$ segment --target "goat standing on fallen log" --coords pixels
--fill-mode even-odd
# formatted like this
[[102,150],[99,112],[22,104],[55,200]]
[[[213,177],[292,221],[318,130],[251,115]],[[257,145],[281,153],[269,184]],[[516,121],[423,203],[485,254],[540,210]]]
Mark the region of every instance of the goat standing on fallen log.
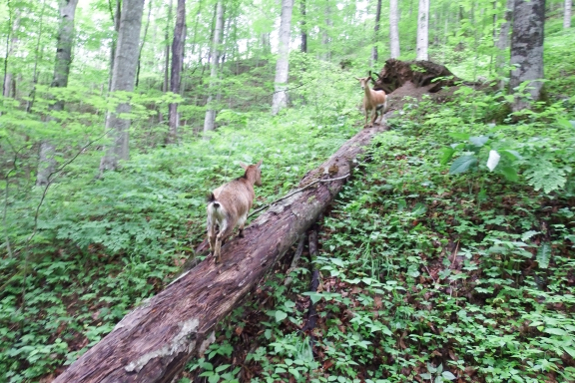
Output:
[[[381,114],[380,119],[380,124],[383,116],[387,109],[387,96],[385,91],[381,90],[375,91],[369,87],[369,82],[374,80],[371,77],[371,71],[370,76],[363,78],[355,78],[360,82],[361,86],[365,93],[363,101],[363,107],[365,111],[365,125],[371,127],[375,124],[378,116],[378,110]],[[368,117],[372,115],[371,123],[372,124],[368,125]]]
[[[255,196],[253,185],[261,186],[261,160],[256,164],[251,165],[239,164],[246,170],[243,176],[221,186],[213,191],[208,199],[207,214],[207,232],[209,244],[215,258],[216,263],[220,262],[221,247],[224,240],[231,235],[236,225],[239,225],[239,236],[243,238],[243,229],[253,202]],[[216,225],[219,226],[219,232],[216,236]]]

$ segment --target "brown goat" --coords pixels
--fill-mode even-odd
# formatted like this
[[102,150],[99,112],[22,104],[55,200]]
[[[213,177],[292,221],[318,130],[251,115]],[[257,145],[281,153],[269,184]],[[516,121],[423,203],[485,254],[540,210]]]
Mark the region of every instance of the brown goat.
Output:
[[[251,165],[239,164],[246,170],[243,176],[221,186],[213,191],[209,197],[207,209],[207,232],[208,240],[217,264],[220,262],[221,249],[222,243],[225,239],[231,235],[236,225],[239,225],[239,236],[243,238],[243,229],[253,202],[255,196],[253,185],[261,186],[261,171],[260,167],[262,162],[261,160],[256,164]],[[216,225],[219,226],[219,232],[216,236]]]
[[[371,76],[364,78],[355,78],[360,82],[361,86],[365,93],[363,101],[363,107],[365,111],[365,126],[373,126],[376,122],[378,115],[377,115],[381,109],[380,123],[382,119],[384,114],[387,109],[387,96],[385,91],[381,90],[377,91],[373,90],[369,87],[369,81],[373,81],[372,80]],[[373,116],[370,125],[367,124],[370,113]]]

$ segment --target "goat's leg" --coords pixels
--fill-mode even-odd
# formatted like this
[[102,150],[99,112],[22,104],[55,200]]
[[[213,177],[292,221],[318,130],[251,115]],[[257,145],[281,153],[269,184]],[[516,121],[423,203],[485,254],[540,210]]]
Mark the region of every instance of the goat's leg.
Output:
[[208,216],[207,225],[207,234],[209,246],[213,253],[214,250],[216,237],[216,224],[215,224],[210,216]]
[[229,225],[228,220],[224,220],[221,224],[219,233],[216,237],[214,254],[216,263],[220,263],[221,259],[221,249],[223,241],[230,235],[232,230],[233,230],[233,226]]
[[247,211],[246,214],[242,216],[239,217],[238,222],[239,228],[239,232],[238,236],[241,238],[244,238],[243,230],[244,230],[245,223],[247,219],[248,215]]

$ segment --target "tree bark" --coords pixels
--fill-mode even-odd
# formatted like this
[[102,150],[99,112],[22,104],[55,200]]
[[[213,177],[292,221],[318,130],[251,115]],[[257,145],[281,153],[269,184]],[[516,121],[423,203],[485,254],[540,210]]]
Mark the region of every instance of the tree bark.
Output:
[[398,0],[390,0],[390,34],[391,54],[391,58],[395,59],[399,58],[400,54],[400,45],[398,27],[399,19],[398,4]]
[[307,20],[306,11],[306,4],[307,0],[300,0],[300,5],[301,19],[300,24],[301,32],[301,52],[306,53],[307,53],[308,49],[307,44],[307,31],[306,18]]
[[380,24],[381,14],[382,0],[378,0],[377,3],[376,12],[376,16],[374,30],[374,44],[375,44],[372,49],[372,53],[371,57],[372,67],[377,62],[378,58],[378,54],[377,45],[379,38],[379,34]]
[[[533,101],[538,101],[543,84],[540,80],[544,79],[543,58],[544,26],[545,16],[545,0],[515,0],[514,6],[512,39],[511,44],[511,57],[510,64],[517,68],[511,71],[509,86],[512,93],[522,82],[529,81],[529,92]],[[531,101],[523,97],[517,96],[512,107],[513,111],[517,111],[530,107]]]
[[3,89],[2,93],[4,97],[10,97],[12,87],[13,75],[9,69],[9,59],[13,54],[18,44],[18,32],[20,28],[20,9],[12,10],[12,6],[8,5],[10,13],[10,17],[11,25],[7,35],[6,46],[6,51],[4,63],[4,74]]
[[417,45],[416,50],[417,54],[416,59],[419,60],[428,60],[428,35],[429,13],[429,0],[419,0],[418,26],[417,31]]
[[112,40],[112,44],[110,52],[110,67],[109,78],[108,91],[111,91],[112,87],[112,82],[117,43],[118,39],[121,18],[122,0],[116,0],[116,7],[115,12],[112,8],[111,0],[108,0],[110,15],[111,13],[111,19],[114,25],[114,30],[115,34]]
[[214,30],[214,35],[211,49],[210,60],[210,69],[211,67],[210,76],[209,91],[207,102],[207,108],[204,123],[204,132],[213,131],[215,127],[215,122],[216,112],[214,108],[211,104],[214,98],[214,94],[215,86],[218,75],[218,64],[219,52],[224,24],[223,19],[224,13],[222,0],[219,0],[216,6],[216,20]]
[[[72,59],[72,51],[74,36],[74,29],[75,11],[79,0],[59,0],[59,6],[60,20],[56,51],[55,67],[51,87],[58,88],[63,88],[67,87]],[[56,164],[54,157],[55,151],[55,145],[47,141],[43,141],[40,145],[39,160],[36,183],[37,186],[43,186],[48,184],[50,176],[53,174]],[[64,100],[58,100],[50,108],[50,110],[61,111],[64,109]]]
[[146,24],[144,30],[142,39],[139,50],[138,58],[138,62],[136,75],[135,88],[138,88],[139,82],[139,78],[141,67],[141,59],[142,53],[147,37],[149,27],[150,23],[152,7],[152,2],[153,1],[149,0],[148,7],[148,11]]
[[563,25],[564,29],[567,29],[571,27],[571,16],[572,4],[572,0],[565,0],[564,5],[564,20]]
[[[169,29],[171,26],[173,4],[173,0],[170,0],[168,6],[167,18],[166,23],[164,45],[165,43],[164,52],[164,77],[162,85],[162,92],[167,93],[169,86],[169,72],[170,54],[170,50],[171,46],[169,43]],[[160,124],[163,123],[164,118],[163,117],[162,109],[161,107],[158,116],[158,121]]]
[[[144,5],[144,0],[124,0],[123,4],[114,65],[112,76],[111,92],[119,91],[132,92],[134,89],[139,49],[140,35]],[[107,170],[117,170],[120,161],[129,159],[129,147],[128,147],[130,120],[119,116],[120,114],[129,113],[131,109],[129,102],[125,101],[117,106],[115,113],[109,113],[106,122],[106,128],[113,141],[100,161],[100,175]]]
[[[170,89],[172,93],[179,94],[181,82],[181,74],[183,65],[184,43],[185,42],[186,26],[185,0],[177,0],[176,23],[173,40],[172,49],[172,55],[171,78]],[[169,132],[167,138],[167,143],[170,144],[177,142],[178,127],[179,121],[176,102],[169,104]]]
[[[496,71],[499,75],[503,75],[502,70],[508,60],[507,50],[510,44],[510,30],[513,13],[513,6],[514,0],[507,0],[506,5],[505,16],[504,14],[505,20],[501,25],[498,38],[496,43],[496,47],[498,48],[495,61]],[[500,89],[503,89],[504,83],[502,80],[500,83]]]
[[281,109],[287,106],[288,99],[287,90],[286,92],[289,72],[289,48],[291,23],[294,0],[282,0],[281,22],[280,23],[279,37],[278,58],[276,65],[275,84],[275,89],[272,102],[272,115],[277,115]]
[[[222,263],[215,265],[211,256],[173,282],[163,291],[124,317],[107,336],[82,356],[57,378],[54,383],[72,382],[77,383],[126,383],[130,382],[147,383],[168,383],[183,369],[189,357],[203,352],[214,339],[214,332],[219,322],[236,307],[240,305],[243,299],[273,267],[276,263],[316,220],[324,209],[329,205],[345,183],[345,176],[350,174],[357,155],[362,152],[376,134],[386,129],[382,126],[364,129],[340,148],[332,157],[319,168],[307,174],[301,182],[300,186],[316,184],[276,204],[244,230],[244,238],[234,238],[222,248]],[[326,182],[317,182],[323,178],[340,179]]]
[[383,69],[382,69],[374,86],[374,90],[384,90],[387,94],[391,94],[397,89],[403,87],[406,83],[411,82],[415,88],[426,87],[429,93],[434,93],[439,91],[445,87],[451,87],[462,80],[458,78],[444,66],[428,61],[402,61],[394,59],[387,60]]

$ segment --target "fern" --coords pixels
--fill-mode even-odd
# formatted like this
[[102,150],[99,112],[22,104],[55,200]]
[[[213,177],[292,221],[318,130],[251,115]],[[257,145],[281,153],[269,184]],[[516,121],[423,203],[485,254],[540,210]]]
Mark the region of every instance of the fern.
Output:
[[536,166],[528,170],[525,175],[529,185],[533,186],[536,191],[543,189],[545,193],[549,194],[551,192],[564,187],[567,179],[565,175],[567,168],[558,168],[548,161],[545,160],[538,162]]

